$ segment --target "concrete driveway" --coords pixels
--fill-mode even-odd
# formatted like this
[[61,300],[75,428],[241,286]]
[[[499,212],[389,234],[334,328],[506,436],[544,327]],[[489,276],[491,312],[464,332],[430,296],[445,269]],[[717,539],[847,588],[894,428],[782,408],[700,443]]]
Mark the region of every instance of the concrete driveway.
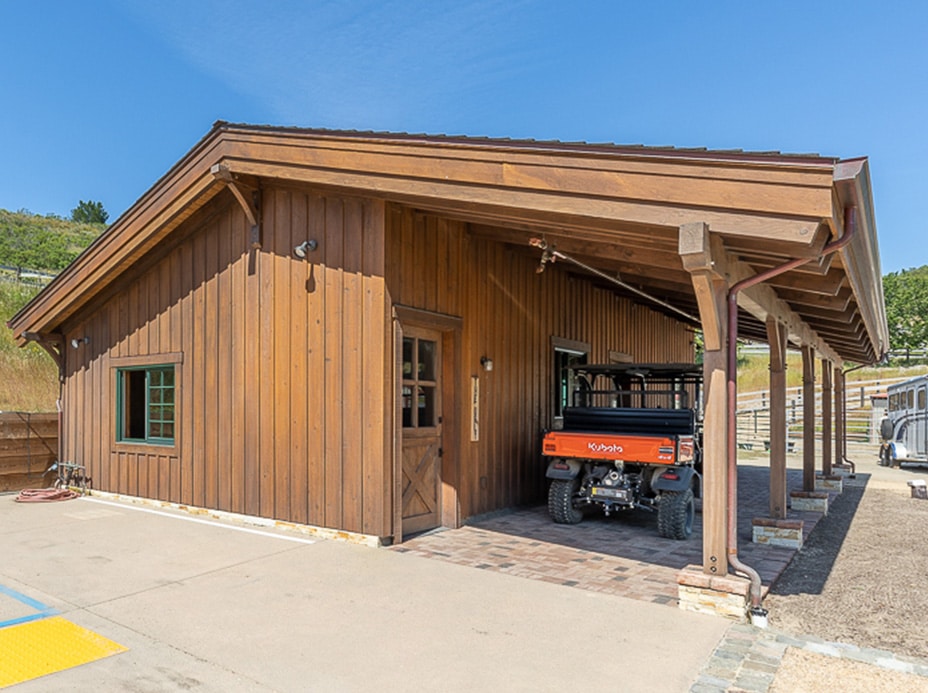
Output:
[[[683,612],[665,606],[341,542],[310,539],[281,531],[251,529],[170,510],[154,510],[93,498],[48,504],[16,504],[12,495],[0,495],[0,587],[58,611],[65,619],[126,647],[128,651],[16,685],[15,691],[69,690],[74,691],[566,691],[686,691],[730,625],[725,619]],[[5,613],[29,608],[0,595],[0,624]],[[50,637],[42,649],[53,654],[62,645]]]

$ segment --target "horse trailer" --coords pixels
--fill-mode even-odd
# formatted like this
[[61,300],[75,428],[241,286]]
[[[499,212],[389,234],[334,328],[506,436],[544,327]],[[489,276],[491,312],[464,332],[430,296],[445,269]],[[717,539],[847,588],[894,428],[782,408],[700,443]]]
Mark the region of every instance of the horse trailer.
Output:
[[887,388],[888,400],[887,416],[882,420],[880,431],[882,442],[880,453],[880,464],[884,466],[898,466],[904,463],[917,463],[928,464],[928,376],[920,376],[898,384],[891,385]]

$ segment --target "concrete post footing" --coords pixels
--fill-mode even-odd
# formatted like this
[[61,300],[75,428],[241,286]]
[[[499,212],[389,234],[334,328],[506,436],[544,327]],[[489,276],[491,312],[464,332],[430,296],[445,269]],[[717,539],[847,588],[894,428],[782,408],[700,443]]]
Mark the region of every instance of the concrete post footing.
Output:
[[794,491],[790,493],[791,505],[792,510],[797,511],[803,511],[820,512],[827,515],[829,500],[829,494],[825,492],[814,491],[810,492],[804,491]]
[[815,491],[820,492],[826,492],[839,494],[843,492],[843,477],[838,475],[824,475],[820,474],[816,476],[815,483]]
[[731,574],[723,576],[711,575],[704,572],[700,565],[688,565],[677,575],[679,603],[679,608],[688,611],[716,615],[721,615],[739,622],[746,622],[750,596],[750,579]]
[[798,550],[803,546],[803,528],[804,524],[802,520],[793,520],[766,518],[754,518],[752,522],[753,537],[752,542],[760,544],[765,544]]

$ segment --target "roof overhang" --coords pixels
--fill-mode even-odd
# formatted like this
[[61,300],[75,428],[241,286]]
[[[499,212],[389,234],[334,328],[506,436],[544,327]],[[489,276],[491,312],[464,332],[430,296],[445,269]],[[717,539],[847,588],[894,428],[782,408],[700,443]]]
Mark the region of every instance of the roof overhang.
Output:
[[[531,252],[528,239],[541,234],[560,249],[686,310],[697,309],[692,284],[677,252],[679,227],[692,222],[705,222],[744,274],[802,257],[809,262],[764,287],[764,300],[743,297],[743,336],[765,340],[764,318],[773,310],[789,325],[794,341],[814,344],[824,353],[854,362],[876,362],[888,347],[869,175],[865,158],[843,162],[819,156],[714,151],[349,132],[219,124],[9,323],[21,344],[31,335],[51,335],[200,208],[232,183],[255,188],[266,182],[288,182],[390,200],[467,221],[471,231]],[[856,206],[862,229],[857,238],[835,258],[818,259],[824,245],[843,233],[845,207]]]

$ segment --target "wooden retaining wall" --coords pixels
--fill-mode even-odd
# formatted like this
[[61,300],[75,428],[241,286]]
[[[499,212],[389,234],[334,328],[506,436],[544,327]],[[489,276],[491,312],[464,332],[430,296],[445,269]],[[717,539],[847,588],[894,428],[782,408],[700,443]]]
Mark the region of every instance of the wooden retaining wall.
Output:
[[45,473],[57,458],[58,442],[58,417],[56,413],[34,413],[0,412],[0,491],[16,491],[26,488],[43,488],[51,486],[55,477],[54,471]]

